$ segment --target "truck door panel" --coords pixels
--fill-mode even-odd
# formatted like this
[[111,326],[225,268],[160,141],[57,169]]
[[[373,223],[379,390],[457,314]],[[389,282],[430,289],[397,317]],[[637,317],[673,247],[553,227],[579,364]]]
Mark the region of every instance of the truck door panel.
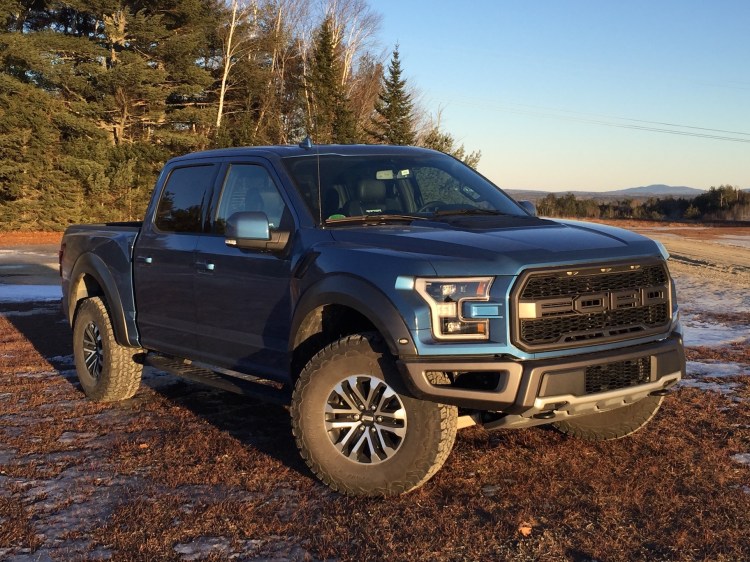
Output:
[[280,227],[282,221],[291,222],[291,218],[270,174],[263,166],[243,163],[229,165],[217,209],[213,231],[199,240],[196,254],[195,283],[197,310],[197,321],[200,328],[198,347],[202,360],[225,367],[282,381],[288,377],[287,343],[290,318],[290,261],[284,256],[227,246],[223,233],[225,220],[235,212],[251,211],[267,213],[271,230]]
[[134,255],[134,277],[137,307],[137,321],[142,345],[150,349],[187,357],[196,346],[196,319],[194,288],[195,251],[204,227],[204,212],[211,195],[211,190],[218,166],[214,164],[179,167],[172,170],[162,191],[153,222],[144,226],[136,244]]

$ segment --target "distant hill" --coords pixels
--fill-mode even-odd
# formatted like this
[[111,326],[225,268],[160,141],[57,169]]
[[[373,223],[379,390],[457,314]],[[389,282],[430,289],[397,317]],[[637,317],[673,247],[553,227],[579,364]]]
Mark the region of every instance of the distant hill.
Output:
[[623,189],[609,192],[609,194],[615,194],[645,196],[685,196],[694,197],[706,192],[704,190],[683,186],[670,186],[662,184],[657,184],[653,185]]
[[595,199],[605,201],[626,197],[641,198],[645,199],[651,197],[675,197],[692,198],[706,192],[705,190],[684,186],[672,186],[660,184],[598,192],[569,190],[554,192],[539,190],[529,190],[503,189],[515,199],[526,199],[534,201],[544,198],[547,194],[552,193],[559,197],[567,193],[573,193],[578,199]]

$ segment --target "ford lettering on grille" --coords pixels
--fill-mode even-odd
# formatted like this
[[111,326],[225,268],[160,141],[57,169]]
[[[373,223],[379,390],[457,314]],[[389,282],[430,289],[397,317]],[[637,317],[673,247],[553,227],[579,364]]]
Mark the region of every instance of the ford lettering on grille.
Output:
[[518,310],[519,318],[524,319],[575,313],[582,314],[601,313],[609,310],[613,310],[663,304],[668,303],[668,286],[658,286],[644,289],[631,289],[593,294],[587,294],[571,297],[519,302]]
[[665,331],[671,322],[670,282],[666,268],[662,263],[620,264],[604,267],[527,271],[521,276],[512,293],[516,316],[511,328],[514,343],[523,350],[536,351],[579,346],[583,344],[623,340]]

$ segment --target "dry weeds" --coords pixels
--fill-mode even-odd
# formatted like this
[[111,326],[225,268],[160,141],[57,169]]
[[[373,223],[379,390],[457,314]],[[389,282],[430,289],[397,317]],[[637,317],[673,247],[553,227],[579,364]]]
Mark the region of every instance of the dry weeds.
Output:
[[11,232],[0,232],[0,247],[6,246],[27,245],[52,244],[58,244],[62,241],[63,232],[29,232],[13,231]]
[[[750,389],[746,377],[737,377],[738,390],[731,396],[682,387],[669,396],[651,425],[631,438],[600,444],[572,440],[548,429],[535,429],[489,433],[478,427],[462,431],[446,466],[425,487],[409,495],[389,500],[351,499],[334,494],[314,480],[296,454],[286,410],[151,373],[134,399],[109,406],[86,401],[76,383],[69,356],[70,331],[56,312],[33,316],[0,318],[0,559],[26,555],[56,559],[175,560],[331,559],[344,560],[741,560],[750,558],[750,467],[731,460],[733,455],[750,452]],[[692,360],[727,359],[750,365],[747,348],[692,348],[687,353]]]

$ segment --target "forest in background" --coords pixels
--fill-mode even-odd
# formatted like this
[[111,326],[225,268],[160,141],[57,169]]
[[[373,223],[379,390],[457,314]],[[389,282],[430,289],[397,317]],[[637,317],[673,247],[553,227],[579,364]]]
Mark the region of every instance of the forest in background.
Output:
[[578,198],[572,193],[557,195],[551,193],[540,199],[536,203],[538,213],[543,216],[556,217],[610,219],[681,220],[720,221],[750,221],[750,193],[729,185],[722,185],[718,187],[711,187],[708,191],[693,198],[658,197],[640,198],[627,198],[611,201],[604,201],[593,198]]
[[0,223],[2,230],[59,230],[73,223],[140,219],[160,169],[168,158],[191,151],[222,147],[297,143],[309,134],[316,143],[373,143],[416,144],[448,152],[476,167],[481,153],[468,152],[440,127],[439,115],[429,117],[414,99],[414,87],[403,78],[397,45],[388,53],[377,40],[380,17],[365,0],[73,0],[65,2],[37,0],[0,0]]

